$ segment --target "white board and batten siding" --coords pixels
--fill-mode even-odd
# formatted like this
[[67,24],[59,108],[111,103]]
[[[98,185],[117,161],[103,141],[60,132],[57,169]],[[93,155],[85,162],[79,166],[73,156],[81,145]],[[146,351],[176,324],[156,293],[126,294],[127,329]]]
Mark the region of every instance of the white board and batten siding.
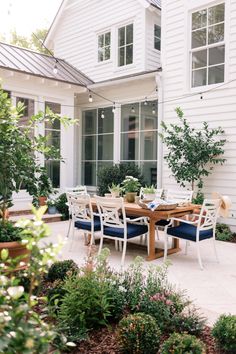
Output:
[[[162,54],[163,73],[164,83],[164,100],[167,101],[202,90],[204,99],[200,99],[200,94],[192,97],[178,99],[164,104],[164,119],[166,123],[176,122],[176,116],[174,109],[178,106],[182,108],[186,117],[191,123],[193,127],[199,128],[203,121],[207,121],[210,127],[214,127],[221,126],[225,131],[225,137],[227,140],[225,147],[225,157],[228,161],[222,166],[218,166],[214,168],[212,175],[206,178],[204,190],[205,196],[210,197],[212,191],[217,191],[223,195],[229,195],[233,202],[233,206],[230,219],[222,220],[235,227],[236,227],[236,81],[230,82],[236,78],[236,0],[217,1],[195,0],[166,0],[162,2],[162,40],[164,43]],[[214,6],[225,1],[225,47],[226,51],[225,58],[225,85],[204,94],[204,88],[190,89],[190,48],[191,32],[190,23],[191,13],[207,6]],[[175,187],[175,183],[165,162],[163,162],[163,184],[165,188],[171,188]],[[205,90],[211,88],[211,86],[206,86]]]
[[[146,8],[137,0],[115,0],[111,1],[103,0],[93,0],[85,1],[81,0],[73,1],[72,0],[67,2],[54,34],[53,35],[53,47],[55,55],[66,60],[71,64],[80,70],[96,82],[144,71],[159,68],[159,53],[146,49],[154,45],[153,33],[153,29],[149,28],[149,17],[152,17],[152,23],[155,22],[153,17],[157,16],[157,22],[160,21],[160,12],[151,10]],[[118,67],[118,28],[132,23],[134,26],[134,41],[133,64],[125,66]],[[111,59],[103,62],[98,62],[98,35],[109,31],[111,32]],[[152,39],[147,39],[150,33]],[[146,58],[147,54],[150,58]]]

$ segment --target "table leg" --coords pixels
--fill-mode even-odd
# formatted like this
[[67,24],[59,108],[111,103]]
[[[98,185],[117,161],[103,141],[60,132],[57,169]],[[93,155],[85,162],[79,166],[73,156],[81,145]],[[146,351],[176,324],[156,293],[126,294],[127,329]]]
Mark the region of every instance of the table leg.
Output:
[[149,245],[149,254],[147,258],[148,262],[149,261],[156,259],[155,248],[155,221],[151,219],[150,218],[149,227],[149,241],[148,239]]

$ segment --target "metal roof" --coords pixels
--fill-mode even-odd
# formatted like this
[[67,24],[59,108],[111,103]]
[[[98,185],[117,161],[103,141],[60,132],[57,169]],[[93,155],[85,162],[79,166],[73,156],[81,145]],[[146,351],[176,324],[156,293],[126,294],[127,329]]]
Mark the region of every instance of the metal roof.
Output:
[[[0,68],[2,68],[19,72],[44,78],[46,78],[71,84],[75,85],[86,86],[93,83],[87,76],[80,71],[75,68],[64,60],[40,53],[27,49],[15,46],[0,42]],[[58,71],[56,74],[52,71],[56,63]]]
[[148,0],[149,3],[154,6],[160,9],[161,9],[161,0]]

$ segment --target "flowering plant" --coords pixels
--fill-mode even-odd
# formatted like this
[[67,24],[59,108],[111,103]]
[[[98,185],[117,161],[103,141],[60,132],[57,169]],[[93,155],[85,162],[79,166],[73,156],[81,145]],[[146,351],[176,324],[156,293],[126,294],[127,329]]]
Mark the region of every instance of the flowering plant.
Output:
[[138,179],[132,176],[126,176],[124,180],[122,181],[123,191],[127,193],[128,192],[137,192],[141,186],[141,185]]
[[56,205],[56,201],[53,199],[47,199],[47,202],[46,203],[48,207],[55,206]]

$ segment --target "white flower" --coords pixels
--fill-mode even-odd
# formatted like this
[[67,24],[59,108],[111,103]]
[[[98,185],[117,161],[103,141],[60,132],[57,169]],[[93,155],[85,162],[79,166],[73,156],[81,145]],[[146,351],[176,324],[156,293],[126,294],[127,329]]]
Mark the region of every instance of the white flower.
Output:
[[0,277],[0,285],[1,285],[5,286],[7,283],[7,277],[3,275],[1,276]]
[[24,239],[22,240],[21,241],[22,244],[27,244],[29,241],[25,239]]
[[24,287],[22,286],[15,286],[13,287],[9,287],[7,290],[7,291],[11,298],[16,300],[17,299],[21,297],[24,292]]
[[119,291],[123,292],[127,292],[127,291],[124,287],[120,285],[118,289],[119,289]]

